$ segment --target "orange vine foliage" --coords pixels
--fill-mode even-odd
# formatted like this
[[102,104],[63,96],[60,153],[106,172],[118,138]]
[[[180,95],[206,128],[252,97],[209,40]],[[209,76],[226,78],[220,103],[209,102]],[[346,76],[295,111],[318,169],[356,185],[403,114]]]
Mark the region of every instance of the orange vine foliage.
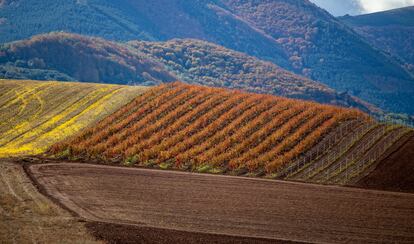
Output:
[[139,96],[133,101],[93,127],[86,130],[77,136],[52,147],[51,152],[57,154],[65,151],[77,158],[106,160],[123,162],[133,156],[138,163],[167,164],[177,167],[185,166],[194,169],[203,166],[224,170],[247,169],[253,172],[258,171],[275,172],[281,167],[307,152],[327,134],[335,130],[338,125],[349,120],[368,120],[368,116],[361,111],[266,95],[253,94],[223,89],[188,85],[176,82],[159,86]]

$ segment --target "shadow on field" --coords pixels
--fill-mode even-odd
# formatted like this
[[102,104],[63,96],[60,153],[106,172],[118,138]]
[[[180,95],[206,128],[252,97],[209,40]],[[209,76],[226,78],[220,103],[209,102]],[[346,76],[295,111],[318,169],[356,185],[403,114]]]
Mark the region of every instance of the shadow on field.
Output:
[[86,226],[89,232],[99,240],[104,241],[111,244],[124,243],[156,244],[172,244],[170,243],[181,244],[195,243],[202,244],[255,244],[296,243],[298,242],[283,241],[279,241],[267,239],[238,237],[224,235],[201,233],[189,232],[173,230],[134,226],[97,222],[87,222]]
[[414,193],[414,133],[411,133],[406,140],[400,140],[406,142],[394,145],[390,150],[392,150],[389,155],[382,160],[371,173],[366,176],[356,183],[356,186],[363,188],[383,190],[390,191],[394,191]]

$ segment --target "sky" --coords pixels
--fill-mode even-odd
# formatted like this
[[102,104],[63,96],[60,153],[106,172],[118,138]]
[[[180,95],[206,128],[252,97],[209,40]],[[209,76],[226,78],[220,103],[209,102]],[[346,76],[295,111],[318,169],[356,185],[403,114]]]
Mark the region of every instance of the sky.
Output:
[[346,14],[355,15],[367,13],[377,12],[386,10],[414,5],[414,0],[310,0],[319,6],[327,10],[335,16],[341,16]]

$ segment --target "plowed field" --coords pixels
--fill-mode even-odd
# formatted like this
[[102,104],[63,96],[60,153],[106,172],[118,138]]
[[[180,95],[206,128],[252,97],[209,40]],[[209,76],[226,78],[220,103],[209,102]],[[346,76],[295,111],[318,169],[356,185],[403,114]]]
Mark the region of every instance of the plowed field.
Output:
[[414,194],[394,193],[338,187],[225,176],[194,174],[183,172],[152,170],[81,164],[56,163],[30,166],[30,171],[47,194],[87,220],[130,225],[150,228],[154,227],[198,233],[210,233],[294,241],[325,243],[388,243],[392,242],[407,243],[414,243]]

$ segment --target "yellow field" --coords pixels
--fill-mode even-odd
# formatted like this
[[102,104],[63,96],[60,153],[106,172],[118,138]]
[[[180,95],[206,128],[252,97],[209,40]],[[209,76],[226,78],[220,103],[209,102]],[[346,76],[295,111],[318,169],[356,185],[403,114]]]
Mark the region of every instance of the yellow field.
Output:
[[143,87],[136,87],[112,85],[80,83],[47,82],[12,80],[0,80],[0,157],[5,157],[40,154],[44,152],[53,144],[66,138],[99,121],[128,103],[147,89]]

